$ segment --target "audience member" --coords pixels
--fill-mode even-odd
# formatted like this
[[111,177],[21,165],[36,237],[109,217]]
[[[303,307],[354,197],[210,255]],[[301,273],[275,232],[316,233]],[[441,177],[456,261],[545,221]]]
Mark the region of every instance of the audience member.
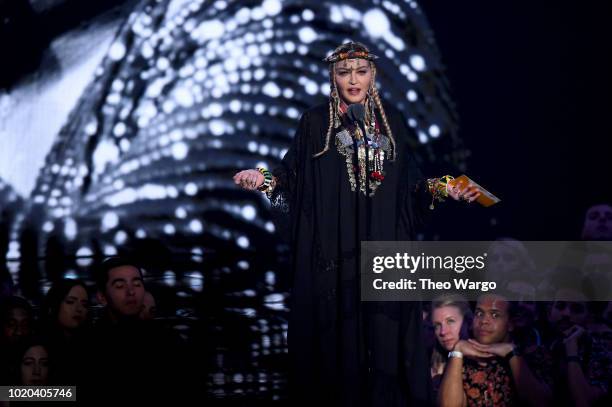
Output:
[[510,333],[512,326],[510,320],[510,303],[503,297],[496,295],[485,295],[480,297],[477,303],[472,326],[475,340],[459,340],[450,353],[442,382],[438,399],[441,406],[484,406],[489,405],[502,406],[519,405],[517,404],[540,406],[549,404],[551,397],[550,387],[533,374],[518,349],[510,340]]

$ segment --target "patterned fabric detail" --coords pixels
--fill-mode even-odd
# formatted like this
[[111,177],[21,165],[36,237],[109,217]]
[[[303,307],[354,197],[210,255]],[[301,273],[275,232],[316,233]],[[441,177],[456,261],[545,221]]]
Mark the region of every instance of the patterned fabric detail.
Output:
[[463,385],[467,400],[467,404],[471,407],[498,406],[500,407],[516,405],[517,396],[511,376],[510,368],[500,360],[493,360],[483,367],[474,362],[466,361],[463,368]]

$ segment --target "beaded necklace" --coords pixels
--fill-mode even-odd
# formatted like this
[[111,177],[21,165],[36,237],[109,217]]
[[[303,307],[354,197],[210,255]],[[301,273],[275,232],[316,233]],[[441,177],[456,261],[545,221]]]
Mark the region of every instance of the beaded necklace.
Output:
[[[365,129],[366,133],[365,138],[359,127],[348,121],[345,114],[348,108],[344,102],[339,102],[338,111],[340,117],[334,118],[334,126],[337,130],[336,137],[336,146],[339,153],[345,157],[346,165],[352,192],[356,190],[359,182],[359,190],[366,196],[369,185],[369,194],[371,198],[384,179],[384,163],[385,157],[390,158],[392,153],[392,147],[388,137],[381,133],[379,123],[375,116],[371,99],[366,105]],[[357,146],[357,163],[354,162],[355,146]],[[366,180],[370,183],[366,187]],[[366,144],[368,151],[366,155]]]

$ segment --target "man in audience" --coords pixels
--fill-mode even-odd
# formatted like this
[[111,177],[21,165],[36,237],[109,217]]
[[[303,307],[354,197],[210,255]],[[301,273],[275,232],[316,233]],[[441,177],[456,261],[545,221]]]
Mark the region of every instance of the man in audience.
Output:
[[551,345],[552,351],[555,357],[557,377],[555,379],[555,405],[566,405],[587,406],[599,404],[607,396],[612,375],[612,357],[609,345],[610,329],[604,324],[596,323],[589,309],[589,305],[593,306],[596,303],[587,303],[583,294],[576,289],[567,287],[558,289],[555,295],[555,300],[551,305],[547,316],[555,337]]
[[582,240],[612,240],[612,206],[605,204],[597,204],[599,205],[594,205],[587,210],[582,232]]
[[8,383],[10,373],[8,367],[13,364],[16,351],[20,343],[26,339],[31,335],[33,322],[32,313],[32,308],[26,300],[20,297],[14,296],[0,300],[0,322],[1,326],[0,341],[0,385]]
[[552,396],[549,386],[537,378],[531,371],[515,345],[510,340],[510,332],[512,328],[510,321],[510,304],[505,298],[498,295],[486,295],[479,298],[476,307],[472,326],[475,340],[460,340],[450,353],[439,394],[439,403],[443,406],[482,406],[486,405],[505,406],[516,405],[520,402],[524,405],[544,406],[549,404]]
[[97,400],[101,397],[107,397],[111,399],[134,400],[140,401],[182,397],[185,393],[179,391],[182,386],[189,386],[181,379],[181,373],[185,371],[178,364],[184,360],[178,353],[180,345],[177,335],[173,335],[149,321],[145,321],[140,318],[145,296],[145,288],[142,271],[136,263],[128,259],[116,257],[103,262],[97,273],[98,301],[105,306],[104,315],[95,327],[92,360],[92,386],[87,389],[88,395]]

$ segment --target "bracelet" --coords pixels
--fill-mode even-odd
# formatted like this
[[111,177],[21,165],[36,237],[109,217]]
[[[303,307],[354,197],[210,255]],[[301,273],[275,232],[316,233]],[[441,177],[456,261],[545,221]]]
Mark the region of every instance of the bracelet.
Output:
[[463,354],[462,352],[453,350],[448,353],[448,357],[449,359],[454,357],[463,359]]
[[262,192],[266,193],[267,196],[271,196],[270,195],[275,186],[275,184],[272,173],[266,169],[264,168],[258,167],[257,169],[264,177],[264,182],[257,189]]
[[449,175],[446,175],[440,178],[431,178],[427,180],[428,188],[429,191],[432,196],[432,200],[429,209],[434,210],[434,201],[437,200],[440,202],[444,202],[444,198],[448,197],[447,184],[455,178]]

